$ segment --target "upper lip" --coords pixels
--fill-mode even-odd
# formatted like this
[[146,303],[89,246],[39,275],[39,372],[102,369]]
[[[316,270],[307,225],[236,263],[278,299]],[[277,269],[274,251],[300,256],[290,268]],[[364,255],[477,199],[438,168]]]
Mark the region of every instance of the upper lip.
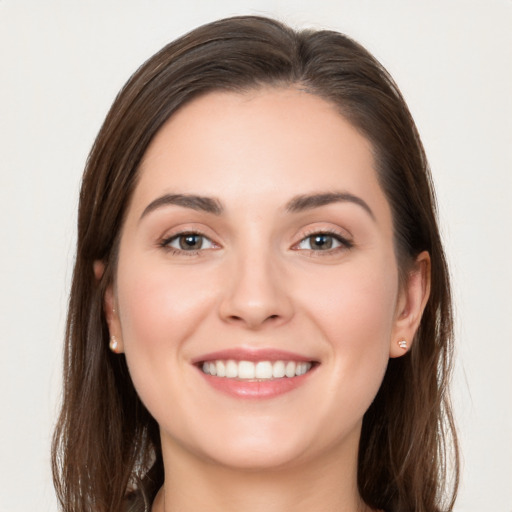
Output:
[[207,361],[222,360],[249,361],[286,361],[309,362],[316,362],[314,358],[284,350],[265,348],[246,348],[240,347],[238,348],[232,348],[208,353],[197,357],[192,360],[193,364],[203,363]]

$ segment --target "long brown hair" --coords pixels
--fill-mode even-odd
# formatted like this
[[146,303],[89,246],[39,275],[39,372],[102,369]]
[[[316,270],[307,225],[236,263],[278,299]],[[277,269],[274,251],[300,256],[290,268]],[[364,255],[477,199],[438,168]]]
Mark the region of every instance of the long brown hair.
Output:
[[[371,507],[396,512],[438,512],[452,509],[458,482],[458,456],[456,438],[447,390],[452,350],[452,315],[449,278],[436,219],[436,208],[429,168],[416,127],[396,84],[375,58],[350,38],[332,31],[296,31],[272,19],[248,16],[224,19],[199,28],[173,42],[149,59],[130,79],[116,99],[98,135],[87,162],[80,195],[77,252],[70,297],[65,346],[63,403],[53,442],[53,473],[58,496],[65,512],[113,512],[121,510],[132,489],[143,489],[149,501],[163,482],[163,464],[157,424],[140,401],[130,379],[124,356],[113,355],[108,348],[108,330],[103,311],[103,294],[115,274],[120,231],[138,176],[139,164],[152,138],[175,111],[198,96],[214,90],[245,91],[263,86],[300,87],[329,101],[372,143],[379,179],[393,212],[396,257],[402,277],[421,250],[430,252],[432,267],[431,295],[410,353],[390,361],[380,391],[364,417],[359,454],[358,486],[363,500]],[[93,262],[103,260],[106,269],[99,283],[94,277]],[[454,467],[449,479],[446,467]]]

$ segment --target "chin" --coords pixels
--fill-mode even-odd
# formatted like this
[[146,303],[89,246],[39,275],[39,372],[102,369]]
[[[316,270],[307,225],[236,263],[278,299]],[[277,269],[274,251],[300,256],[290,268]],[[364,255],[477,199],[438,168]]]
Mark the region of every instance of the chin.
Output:
[[[285,422],[282,417],[279,422],[260,420],[255,420],[248,428],[247,421],[234,421],[227,425],[211,425],[206,436],[204,425],[198,427],[195,435],[189,429],[186,437],[176,436],[167,436],[162,431],[162,438],[163,446],[169,443],[180,446],[190,455],[199,460],[221,467],[256,472],[266,470],[277,470],[292,467],[305,458],[307,453],[315,445],[315,441],[308,432],[296,428],[296,422]],[[176,451],[171,448],[172,453]]]
[[247,443],[241,443],[238,445],[225,445],[218,450],[209,450],[209,458],[211,462],[223,467],[234,469],[240,471],[254,472],[278,470],[290,468],[300,463],[304,456],[304,449],[297,446],[281,446],[267,442],[266,444],[257,446]]

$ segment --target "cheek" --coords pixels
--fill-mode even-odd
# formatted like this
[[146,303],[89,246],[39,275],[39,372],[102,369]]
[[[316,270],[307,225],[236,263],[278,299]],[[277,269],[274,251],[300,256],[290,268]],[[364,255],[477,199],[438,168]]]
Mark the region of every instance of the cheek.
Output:
[[398,277],[395,265],[378,264],[374,261],[372,265],[350,266],[346,271],[341,268],[337,276],[331,276],[331,283],[335,282],[337,286],[330,286],[327,291],[311,290],[303,302],[315,324],[322,332],[334,366],[331,393],[335,395],[339,394],[340,387],[352,390],[354,406],[366,410],[380,386],[389,358],[389,347],[393,330],[398,289]]
[[211,298],[211,286],[205,285],[204,276],[197,272],[188,272],[182,269],[165,265],[165,261],[145,263],[142,258],[131,258],[126,262],[120,261],[118,273],[120,277],[117,284],[117,290],[124,342],[127,350],[151,350],[153,346],[163,346],[170,348],[188,335],[187,331],[195,325],[207,313]]
[[354,344],[362,349],[361,341],[365,337],[367,344],[371,345],[384,338],[389,339],[394,320],[398,287],[398,276],[394,260],[384,260],[380,262],[374,260],[355,265],[342,266],[335,272],[331,272],[323,278],[319,274],[315,280],[325,286],[311,287],[311,280],[303,284],[302,304],[317,320],[318,325],[323,326],[329,331],[329,339],[336,340],[342,345]]
[[177,268],[171,269],[163,262],[145,262],[143,257],[132,257],[124,259],[120,256],[116,287],[124,348],[128,366],[136,389],[148,408],[152,409],[151,401],[156,400],[155,391],[162,388],[162,382],[172,382],[179,379],[185,353],[183,347],[194,333],[196,328],[212,310],[212,286],[205,286],[205,276],[197,272],[186,272]]

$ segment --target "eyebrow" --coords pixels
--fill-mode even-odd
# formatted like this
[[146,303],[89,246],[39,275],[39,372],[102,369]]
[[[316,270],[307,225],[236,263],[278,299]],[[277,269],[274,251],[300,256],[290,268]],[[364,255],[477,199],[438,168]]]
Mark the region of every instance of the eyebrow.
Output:
[[342,203],[347,202],[355,204],[363,208],[375,222],[375,215],[367,203],[361,198],[350,193],[342,192],[329,192],[327,193],[320,193],[296,196],[289,201],[286,206],[286,211],[295,213],[336,203]]
[[[329,192],[327,193],[317,193],[305,195],[300,195],[293,198],[286,204],[285,210],[291,213],[297,213],[335,203],[349,202],[357,205],[363,208],[374,221],[376,216],[366,202],[359,197],[349,193],[341,192]],[[157,209],[164,206],[173,205],[213,214],[218,216],[222,214],[224,210],[223,206],[218,199],[210,197],[186,194],[165,194],[151,202],[144,210],[140,218],[141,219]]]
[[216,215],[222,214],[223,208],[219,201],[215,198],[185,194],[166,194],[151,202],[144,210],[140,218],[141,219],[158,208],[169,205],[174,205],[199,211],[210,213]]

